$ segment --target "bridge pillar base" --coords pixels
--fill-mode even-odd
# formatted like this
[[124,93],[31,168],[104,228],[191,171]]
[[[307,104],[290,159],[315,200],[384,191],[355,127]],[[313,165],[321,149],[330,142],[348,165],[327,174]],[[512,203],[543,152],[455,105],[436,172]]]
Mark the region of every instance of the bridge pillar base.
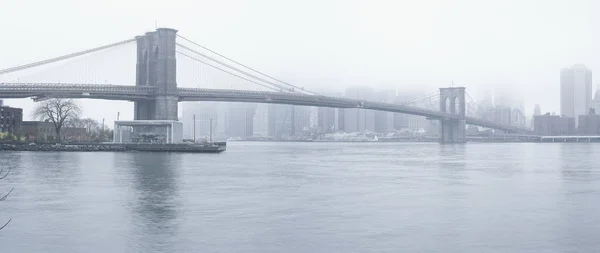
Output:
[[441,133],[440,144],[445,144],[466,143],[466,120],[441,120],[441,124],[440,135]]
[[155,102],[155,119],[160,120],[169,120],[178,121],[178,96],[157,96]]
[[178,121],[178,96],[158,96],[152,100],[134,101],[134,120],[171,120]]
[[134,101],[134,120],[154,120],[154,113],[156,105],[154,100],[142,100],[138,101]]

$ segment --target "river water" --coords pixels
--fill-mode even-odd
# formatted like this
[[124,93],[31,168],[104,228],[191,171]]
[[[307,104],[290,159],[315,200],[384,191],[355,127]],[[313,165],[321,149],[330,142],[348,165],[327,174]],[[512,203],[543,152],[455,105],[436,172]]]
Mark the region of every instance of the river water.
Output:
[[10,175],[0,182],[0,191],[14,190],[7,200],[0,203],[0,222],[12,218],[10,225],[0,232],[0,252],[337,252],[597,252],[600,247],[600,144],[555,143],[541,144],[476,144],[459,145],[376,143],[254,143],[232,142],[223,154],[0,152],[1,166],[12,169]]

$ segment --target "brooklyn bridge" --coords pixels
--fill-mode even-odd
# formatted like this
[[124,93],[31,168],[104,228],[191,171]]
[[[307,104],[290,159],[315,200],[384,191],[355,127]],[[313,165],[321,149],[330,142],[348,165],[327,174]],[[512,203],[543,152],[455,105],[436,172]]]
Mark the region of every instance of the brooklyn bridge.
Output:
[[[122,85],[95,83],[74,83],[12,82],[0,83],[0,99],[17,98],[31,98],[37,101],[49,98],[78,98],[133,101],[134,105],[134,120],[178,120],[178,102],[189,101],[215,101],[265,103],[337,108],[356,108],[423,116],[429,119],[440,121],[440,143],[465,143],[466,124],[501,130],[510,133],[527,133],[531,130],[524,127],[500,124],[468,114],[469,103],[474,103],[466,91],[466,87],[444,87],[435,92],[439,103],[439,111],[408,104],[400,104],[326,96],[280,80],[234,61],[216,52],[206,49],[237,64],[238,66],[225,62],[193,48],[188,45],[203,46],[178,34],[178,30],[167,28],[160,28],[155,31],[130,39],[70,54],[0,70],[0,76],[9,74],[18,76],[19,72],[48,65],[134,43],[136,47],[135,85]],[[177,87],[177,61],[179,57],[199,63],[243,81],[249,86],[242,88],[187,88]]]

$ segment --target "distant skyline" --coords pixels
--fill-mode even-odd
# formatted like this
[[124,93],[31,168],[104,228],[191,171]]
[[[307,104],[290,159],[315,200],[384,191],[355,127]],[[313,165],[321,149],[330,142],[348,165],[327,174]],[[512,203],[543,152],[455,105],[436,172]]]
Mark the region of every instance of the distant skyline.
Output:
[[[452,1],[435,0],[413,1],[315,1],[292,2],[271,0],[171,1],[167,4],[159,0],[137,1],[77,1],[73,0],[37,1],[8,0],[0,3],[0,22],[13,25],[3,27],[3,45],[0,49],[0,69],[48,58],[129,38],[155,29],[155,25],[178,29],[181,34],[232,58],[291,83],[314,90],[325,88],[342,92],[346,87],[366,85],[378,90],[391,89],[406,90],[417,87],[429,93],[443,86],[466,86],[471,94],[477,97],[488,89],[503,89],[522,95],[527,115],[532,115],[534,104],[540,104],[545,112],[560,112],[560,69],[577,64],[584,64],[593,72],[600,73],[600,36],[598,32],[600,1],[587,0],[573,1],[564,0]],[[128,102],[86,100],[81,102],[86,115],[112,122],[120,111],[122,119],[133,118],[133,104]],[[118,66],[135,69],[134,62],[102,62],[107,71],[128,73]],[[24,108],[27,119],[33,104],[30,100],[6,100],[4,104]],[[100,76],[98,82],[111,81],[112,76]],[[592,81],[594,92],[599,82]]]

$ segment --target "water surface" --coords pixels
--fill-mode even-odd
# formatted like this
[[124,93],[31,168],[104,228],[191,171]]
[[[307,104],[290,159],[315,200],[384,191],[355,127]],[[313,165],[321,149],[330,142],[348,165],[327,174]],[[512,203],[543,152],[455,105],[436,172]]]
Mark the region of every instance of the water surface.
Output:
[[5,202],[0,202],[0,221],[12,218],[12,223],[0,233],[0,252],[336,252],[596,252],[600,247],[600,168],[599,164],[600,144],[557,143],[553,144],[475,144],[459,145],[375,143],[254,143],[232,142],[223,154],[0,152],[1,166],[13,168],[10,176],[0,182],[0,191],[15,190]]

